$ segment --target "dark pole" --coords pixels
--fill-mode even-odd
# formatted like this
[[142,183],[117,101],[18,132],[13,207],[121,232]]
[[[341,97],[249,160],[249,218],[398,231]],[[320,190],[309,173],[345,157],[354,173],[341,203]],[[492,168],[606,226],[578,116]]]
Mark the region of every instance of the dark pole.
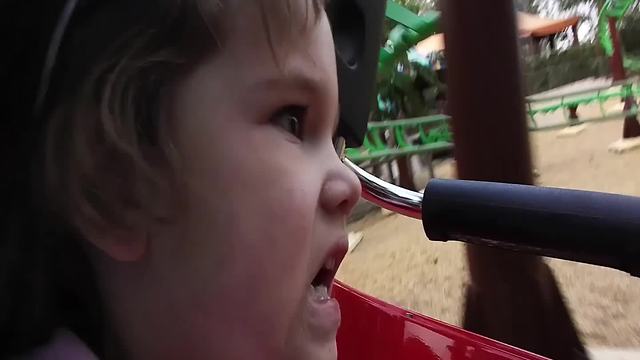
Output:
[[535,45],[535,55],[540,55],[542,51],[541,47],[542,45],[542,38],[536,37],[533,38]]
[[[608,17],[610,34],[613,42],[613,47],[614,51],[610,59],[612,76],[614,81],[621,81],[626,79],[626,75],[624,65],[622,47],[620,36],[616,25],[617,19],[613,17]],[[631,138],[640,136],[640,125],[638,122],[636,115],[625,116],[623,128],[623,138]],[[632,109],[633,105],[635,104],[635,100],[633,96],[629,96],[624,99],[624,111],[628,111]]]
[[576,23],[571,27],[573,35],[573,42],[572,46],[574,47],[578,47],[580,44],[578,34],[578,24]]
[[612,39],[614,51],[610,60],[611,62],[611,68],[613,79],[614,81],[618,81],[625,80],[626,76],[623,62],[623,58],[620,39],[616,24],[617,19],[610,16],[608,20],[609,24],[610,35]]
[[[494,0],[489,7],[484,1],[449,0],[444,2],[443,16],[448,68],[448,107],[452,118],[458,174],[460,179],[495,181],[528,184],[533,182],[531,158],[520,74],[515,13],[512,0]],[[467,255],[471,278],[467,292],[464,327],[480,334],[556,359],[585,359],[579,355],[585,353],[552,273],[540,257],[501,251],[484,247],[467,246]],[[477,39],[492,39],[486,42]]]

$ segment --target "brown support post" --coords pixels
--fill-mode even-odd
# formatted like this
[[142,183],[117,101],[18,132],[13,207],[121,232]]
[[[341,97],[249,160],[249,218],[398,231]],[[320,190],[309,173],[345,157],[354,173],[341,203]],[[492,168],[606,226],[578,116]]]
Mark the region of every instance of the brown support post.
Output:
[[[626,75],[624,65],[622,47],[620,36],[616,25],[617,19],[610,16],[609,21],[609,27],[610,33],[613,43],[614,52],[610,60],[611,62],[611,69],[614,82],[615,81],[621,81],[626,79]],[[640,124],[637,119],[636,115],[631,115],[626,117],[625,116],[623,128],[623,138],[631,138],[640,136]],[[635,99],[632,95],[624,99],[624,111],[629,111],[635,103]]]
[[535,46],[535,52],[534,54],[538,56],[541,54],[541,42],[542,38],[536,37],[531,38],[533,39]]
[[573,41],[572,46],[574,47],[578,47],[580,44],[578,36],[578,25],[577,23],[571,27],[573,35]]
[[579,117],[577,111],[577,106],[572,106],[568,108],[569,112],[569,122],[571,125],[575,124],[579,121]]
[[[640,123],[638,123],[637,115],[629,115],[625,117],[623,125],[623,139],[634,138],[640,136]],[[628,96],[624,101],[624,108],[623,106],[624,111],[628,111],[632,109],[635,104],[635,100],[633,96]]]
[[626,79],[623,61],[623,55],[621,49],[621,43],[619,35],[616,24],[617,19],[610,16],[608,20],[609,24],[610,35],[613,41],[613,45],[614,51],[610,61],[611,61],[611,69],[614,82],[615,81],[620,81]]
[[413,180],[413,172],[410,160],[410,156],[404,156],[397,159],[398,173],[399,180],[398,181],[398,185],[405,188],[412,190],[416,190]]
[[[459,178],[529,184],[533,182],[532,167],[518,56],[515,13],[512,0],[494,0],[489,7],[484,1],[450,0],[444,2],[443,18],[448,66],[448,101],[455,139],[455,152]],[[555,359],[583,359],[587,358],[552,272],[540,257],[468,245],[467,252],[471,282],[467,289],[464,328],[481,334]],[[477,39],[492,39],[486,42]]]

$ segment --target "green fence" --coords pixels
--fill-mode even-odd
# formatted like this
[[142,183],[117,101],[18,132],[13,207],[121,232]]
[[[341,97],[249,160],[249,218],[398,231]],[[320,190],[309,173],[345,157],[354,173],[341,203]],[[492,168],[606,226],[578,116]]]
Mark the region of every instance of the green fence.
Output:
[[[633,81],[623,81],[608,86],[567,93],[560,95],[545,97],[528,98],[526,102],[527,110],[530,122],[530,130],[538,130],[562,127],[588,122],[610,120],[632,115],[637,115],[638,112],[637,105],[627,111],[607,112],[604,105],[607,101],[614,100],[623,100],[629,97],[636,97],[640,96],[640,84]],[[569,113],[572,108],[577,112],[580,105],[599,104],[600,114],[590,118],[570,118]],[[565,123],[548,126],[540,127],[537,120],[540,116],[556,112],[561,110],[564,115]]]
[[444,152],[453,148],[453,141],[449,126],[450,117],[443,115],[435,115],[408,119],[374,122],[368,123],[368,130],[362,147],[346,149],[346,157],[357,164],[367,163],[371,165],[390,161],[399,157],[417,154]]

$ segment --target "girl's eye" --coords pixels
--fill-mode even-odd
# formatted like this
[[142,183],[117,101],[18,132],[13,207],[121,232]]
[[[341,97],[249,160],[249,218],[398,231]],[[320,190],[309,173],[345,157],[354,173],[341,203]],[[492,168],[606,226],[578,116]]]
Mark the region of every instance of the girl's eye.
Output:
[[302,106],[287,106],[275,113],[272,118],[272,123],[301,140],[303,140],[304,123],[307,109]]

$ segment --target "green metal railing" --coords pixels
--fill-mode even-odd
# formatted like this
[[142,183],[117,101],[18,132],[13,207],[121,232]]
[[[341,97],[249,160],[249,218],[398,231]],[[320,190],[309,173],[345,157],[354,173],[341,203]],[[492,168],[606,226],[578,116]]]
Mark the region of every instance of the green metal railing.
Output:
[[353,163],[360,164],[367,162],[371,165],[390,161],[399,157],[408,155],[443,152],[453,148],[453,141],[449,126],[450,117],[445,115],[430,116],[390,121],[372,122],[368,124],[368,130],[362,147],[346,149],[346,155]]
[[[556,128],[588,122],[611,120],[626,116],[637,115],[638,111],[637,106],[627,111],[608,113],[604,105],[607,101],[617,99],[623,100],[629,97],[633,97],[640,96],[640,84],[630,81],[625,81],[616,83],[606,87],[597,88],[579,91],[556,96],[529,98],[526,101],[527,111],[530,123],[530,130],[539,130]],[[600,112],[600,116],[583,119],[569,117],[569,113],[571,109],[576,109],[581,105],[586,105],[598,102]],[[540,127],[535,116],[553,113],[562,110],[566,123]]]
[[[358,148],[350,148],[346,150],[346,155],[353,163],[372,165],[391,161],[399,157],[417,154],[436,153],[451,150],[453,146],[453,138],[449,127],[450,117],[446,115],[429,116],[397,120],[374,122],[370,122],[362,147]],[[604,105],[609,100],[640,96],[640,84],[632,81],[617,82],[607,87],[596,88],[568,93],[556,96],[530,98],[526,100],[527,112],[531,123],[529,129],[533,131],[554,129],[589,122],[606,121],[628,116],[637,115],[639,111],[637,105],[626,111],[616,112],[607,112]],[[577,118],[573,119],[568,116],[570,108],[576,109],[581,105],[586,105],[598,102],[601,116],[583,119]],[[563,110],[565,122],[542,127],[538,126],[536,116],[549,114]]]
[[[388,162],[402,156],[427,153],[431,154],[453,149],[453,140],[449,125],[450,118],[444,114],[407,119],[368,123],[368,130],[361,148],[346,148],[346,157],[356,164],[374,165],[378,163]],[[533,131],[558,128],[594,121],[603,121],[638,114],[638,106],[621,112],[608,113],[604,105],[608,100],[640,96],[640,84],[630,81],[626,81],[613,84],[605,87],[573,92],[555,96],[530,98],[526,99],[527,112],[530,122],[529,130]],[[378,73],[379,78],[384,78],[389,75],[398,56],[423,39],[437,32],[440,22],[440,13],[430,12],[420,16],[393,2],[388,0],[386,16],[399,24],[390,32],[387,44],[380,50]],[[628,8],[630,0],[609,0],[600,22],[607,16],[622,17]],[[598,102],[601,116],[586,119],[582,119],[568,116],[571,110],[577,111],[579,106]],[[562,110],[566,122],[540,127],[535,117],[553,113]]]

